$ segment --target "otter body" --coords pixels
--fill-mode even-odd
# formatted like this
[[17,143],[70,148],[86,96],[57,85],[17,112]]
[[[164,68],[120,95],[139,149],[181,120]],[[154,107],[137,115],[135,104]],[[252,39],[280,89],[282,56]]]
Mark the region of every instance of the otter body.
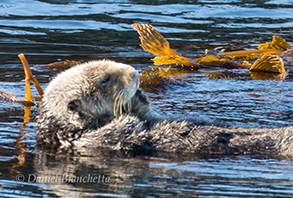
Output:
[[139,151],[150,151],[191,152],[207,154],[246,154],[293,155],[293,127],[289,127],[273,129],[258,129],[230,128],[211,126],[201,126],[194,122],[186,121],[176,121],[159,119],[150,114],[149,103],[146,96],[138,89],[139,74],[131,66],[110,61],[94,61],[76,66],[58,75],[49,85],[45,92],[40,109],[40,114],[38,118],[37,143],[42,146],[85,149],[97,147],[109,147],[113,149]]
[[159,120],[152,125],[151,128],[145,128],[143,122],[132,116],[122,115],[103,127],[97,130],[82,134],[81,138],[72,142],[78,149],[82,151],[86,148],[91,147],[106,147],[117,150],[131,150],[137,152],[162,151],[172,152],[193,153],[208,155],[241,155],[245,154],[256,155],[264,155],[275,156],[280,155],[293,157],[293,127],[276,128],[272,129],[244,128],[228,128],[206,125],[197,125],[196,123],[184,121],[173,121]]

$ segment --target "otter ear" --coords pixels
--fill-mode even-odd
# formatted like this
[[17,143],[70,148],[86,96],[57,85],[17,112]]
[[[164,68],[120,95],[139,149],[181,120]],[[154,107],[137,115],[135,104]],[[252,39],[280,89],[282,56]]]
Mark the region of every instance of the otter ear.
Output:
[[78,110],[81,105],[81,101],[77,99],[73,100],[68,103],[68,109],[72,111],[78,111]]

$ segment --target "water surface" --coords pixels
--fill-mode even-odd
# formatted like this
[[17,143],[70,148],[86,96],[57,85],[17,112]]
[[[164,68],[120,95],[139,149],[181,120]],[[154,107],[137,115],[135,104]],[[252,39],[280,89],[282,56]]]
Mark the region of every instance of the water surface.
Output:
[[[32,70],[44,89],[53,77],[63,69],[49,68],[43,65],[60,60],[90,60],[107,58],[132,65],[140,71],[154,66],[152,61],[153,55],[143,51],[139,45],[138,33],[130,26],[134,23],[150,23],[170,42],[172,48],[185,55],[191,57],[204,54],[206,49],[214,53],[221,49],[231,50],[254,49],[261,43],[270,42],[273,35],[283,36],[293,47],[293,2],[289,0],[276,1],[272,0],[253,1],[235,0],[214,1],[210,0],[186,1],[173,0],[149,1],[137,0],[103,1],[85,0],[43,1],[31,0],[21,1],[6,0],[0,2],[0,89],[15,94],[19,99],[24,97],[25,85],[23,68],[16,55],[23,52],[32,66]],[[20,104],[9,103],[0,101],[0,192],[2,197],[52,197],[57,196],[84,197],[105,196],[120,197],[141,196],[146,195],[150,197],[169,196],[188,197],[293,197],[293,163],[288,159],[274,159],[258,156],[242,156],[234,157],[183,155],[161,153],[154,156],[128,156],[124,154],[102,150],[84,155],[80,155],[40,153],[35,151],[35,138],[37,108],[33,108],[29,123],[23,126],[24,116],[24,107]],[[285,61],[285,66],[288,74],[283,81],[276,81],[273,77],[262,80],[253,80],[248,70],[204,69],[197,71],[182,71],[173,76],[177,83],[169,86],[145,90],[155,110],[165,115],[176,115],[180,117],[193,117],[239,127],[280,127],[292,125],[293,87],[292,62]],[[110,177],[109,182],[91,183],[63,182],[28,181],[30,174],[41,178],[58,176],[84,177],[88,175]],[[24,175],[24,182],[17,182],[18,174]],[[212,76],[225,76],[217,80]],[[37,94],[35,89],[32,94]]]

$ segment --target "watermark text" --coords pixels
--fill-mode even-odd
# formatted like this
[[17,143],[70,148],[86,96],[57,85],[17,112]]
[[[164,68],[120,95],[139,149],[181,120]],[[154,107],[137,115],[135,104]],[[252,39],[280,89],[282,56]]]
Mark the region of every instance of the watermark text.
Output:
[[109,183],[110,181],[110,176],[104,175],[93,175],[89,174],[82,176],[76,176],[63,174],[49,175],[42,175],[30,174],[26,175],[22,174],[18,174],[15,178],[16,181],[21,182],[41,183],[59,184],[60,183],[74,183],[87,184],[91,183],[92,184]]

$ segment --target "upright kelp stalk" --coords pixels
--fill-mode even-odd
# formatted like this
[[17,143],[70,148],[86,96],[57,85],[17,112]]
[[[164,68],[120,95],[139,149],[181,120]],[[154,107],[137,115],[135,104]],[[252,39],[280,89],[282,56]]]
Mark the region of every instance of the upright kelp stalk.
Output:
[[44,93],[42,88],[41,88],[39,83],[37,79],[33,77],[33,76],[28,63],[23,53],[22,53],[18,55],[23,65],[26,77],[25,79],[26,85],[26,91],[25,100],[30,101],[31,101],[32,97],[31,98],[31,93],[29,80],[31,80],[37,89],[38,92],[41,97],[42,97]]
[[38,104],[32,100],[31,90],[30,87],[30,83],[29,81],[31,80],[37,89],[38,93],[39,93],[40,97],[42,97],[44,93],[37,79],[34,77],[33,76],[28,63],[23,53],[22,53],[18,55],[23,65],[26,78],[25,76],[26,89],[25,98],[24,100],[23,100],[16,98],[16,96],[12,94],[0,90],[0,97],[6,100],[13,102],[17,102],[21,103],[26,106],[33,106]]

